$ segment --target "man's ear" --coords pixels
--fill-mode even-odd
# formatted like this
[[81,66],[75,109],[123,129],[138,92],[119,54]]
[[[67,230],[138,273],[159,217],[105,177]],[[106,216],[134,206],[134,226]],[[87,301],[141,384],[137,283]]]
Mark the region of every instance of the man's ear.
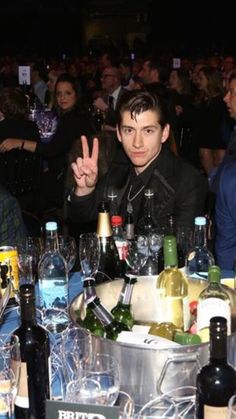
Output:
[[163,130],[162,136],[161,143],[163,143],[169,138],[170,132],[170,125],[168,124],[166,124]]
[[120,133],[119,127],[120,126],[116,125],[116,131],[117,137],[120,143],[121,142],[122,142],[121,134]]

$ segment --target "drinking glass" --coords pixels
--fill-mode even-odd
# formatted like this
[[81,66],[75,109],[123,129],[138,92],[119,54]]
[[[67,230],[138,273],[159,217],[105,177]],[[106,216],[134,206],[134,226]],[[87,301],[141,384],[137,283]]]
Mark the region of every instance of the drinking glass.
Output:
[[119,393],[120,383],[119,367],[118,363],[114,357],[108,354],[102,354],[98,353],[92,357],[92,358],[77,375],[76,379],[68,383],[66,391],[66,401],[76,403],[104,405],[113,406],[117,399]]
[[146,236],[138,235],[140,236],[135,236],[135,239],[127,242],[128,244],[127,248],[126,261],[127,264],[130,269],[130,273],[128,272],[127,271],[127,275],[132,275],[136,276],[140,274],[141,268],[143,268],[147,261],[148,257],[148,240]]
[[66,261],[67,262],[68,272],[70,272],[74,266],[76,260],[77,254],[77,249],[75,240],[73,237],[69,236],[58,235],[58,239],[59,249],[62,255]]
[[228,414],[227,418],[230,419],[236,419],[236,394],[232,396],[229,401],[228,406]]
[[85,329],[77,327],[68,327],[61,335],[61,352],[63,360],[62,361],[64,366],[65,378],[66,382],[72,381],[80,369],[88,362],[91,357],[92,353],[92,349],[91,336],[89,332]]
[[81,268],[83,273],[85,277],[93,277],[96,273],[98,269],[100,257],[100,242],[98,237],[96,233],[84,233],[80,235],[79,250],[79,256]]
[[0,339],[0,412],[6,412],[8,419],[13,419],[14,411],[14,403],[17,392],[19,382],[20,368],[20,349],[19,338],[15,335],[0,334]]
[[[24,242],[20,243],[18,246],[19,269],[19,270],[26,274],[30,275],[29,283],[35,283],[38,279],[38,263],[42,253],[42,243],[40,238],[32,236],[27,236]],[[30,257],[27,261],[27,256],[31,257],[31,269],[30,266]]]
[[159,252],[162,246],[163,241],[163,237],[161,234],[153,233],[149,233],[147,237],[147,249],[148,255],[147,260],[143,267],[142,266],[141,271],[140,270],[141,275],[149,275],[149,276],[158,274],[158,258]]

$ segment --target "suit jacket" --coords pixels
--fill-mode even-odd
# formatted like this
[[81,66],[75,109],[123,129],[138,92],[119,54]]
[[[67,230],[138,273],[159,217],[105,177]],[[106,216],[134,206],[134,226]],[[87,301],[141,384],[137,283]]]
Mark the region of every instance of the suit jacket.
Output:
[[236,158],[235,160],[225,164],[222,168],[217,195],[215,212],[216,228],[216,239],[215,248],[217,263],[223,269],[232,270],[236,254],[236,196],[235,192],[236,184]]
[[[154,191],[154,223],[156,227],[163,229],[169,224],[169,215],[174,214],[177,226],[193,226],[194,217],[204,214],[205,206],[205,202],[208,190],[208,186],[206,178],[192,166],[188,163],[177,157],[170,151],[168,147],[164,147],[159,155],[156,159],[153,166],[153,171],[146,186]],[[115,188],[118,194],[118,199],[120,207],[127,204],[123,202],[127,197],[127,189],[131,172],[131,164],[122,149],[111,165],[109,171],[99,183],[93,193],[83,197],[77,197],[73,194],[70,195],[68,213],[72,222],[88,223],[97,219],[98,211],[98,206],[102,199],[106,198],[109,187]],[[136,227],[142,222],[142,218],[144,214],[144,190],[143,190],[136,210],[138,214]]]
[[[110,109],[109,108],[105,115],[104,124],[109,125],[115,127],[117,122],[117,112],[119,101],[122,96],[127,90],[122,87],[121,86],[117,100],[116,105],[114,110]],[[108,96],[110,95],[105,95],[103,98],[106,104],[107,102],[108,104]]]

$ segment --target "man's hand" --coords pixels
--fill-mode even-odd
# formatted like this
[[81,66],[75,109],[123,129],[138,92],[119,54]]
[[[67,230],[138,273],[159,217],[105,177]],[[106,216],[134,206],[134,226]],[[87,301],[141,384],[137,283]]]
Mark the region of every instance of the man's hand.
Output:
[[0,145],[0,152],[2,153],[10,151],[14,149],[20,149],[22,145],[23,140],[11,138],[4,140]]
[[100,97],[98,97],[93,103],[93,104],[95,107],[103,112],[107,111],[108,107],[108,103],[107,105],[104,100]]
[[89,149],[87,139],[84,135],[81,138],[83,157],[78,157],[75,162],[71,165],[76,183],[77,186],[75,192],[76,196],[82,196],[90,194],[95,188],[97,182],[98,172],[98,163],[99,145],[97,137],[93,139],[93,145],[92,152],[90,157]]

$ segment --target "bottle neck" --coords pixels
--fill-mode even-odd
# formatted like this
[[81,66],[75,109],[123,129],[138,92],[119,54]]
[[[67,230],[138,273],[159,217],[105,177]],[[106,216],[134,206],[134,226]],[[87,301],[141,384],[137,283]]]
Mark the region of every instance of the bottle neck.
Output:
[[21,299],[20,308],[21,306],[21,319],[22,325],[25,325],[36,324],[36,316],[35,299],[31,297],[32,298],[27,298]]
[[220,334],[216,334],[215,336],[211,336],[210,343],[210,361],[213,362],[227,362],[227,337],[226,332],[224,335]]
[[84,288],[84,301],[87,305],[88,304],[92,301],[93,301],[96,296],[96,291],[94,286],[88,286]]
[[153,215],[154,211],[153,208],[154,208],[153,204],[154,204],[153,200],[153,196],[149,197],[146,198],[146,199],[144,211],[145,222],[149,224],[147,225],[145,226],[147,227],[153,227]]
[[119,303],[123,305],[130,305],[133,291],[134,287],[134,283],[127,282],[129,283],[124,282],[119,298]]
[[46,232],[46,249],[52,251],[57,251],[59,250],[58,235],[56,230],[54,231],[49,230],[49,231]]
[[92,310],[95,315],[104,327],[105,327],[112,323],[113,319],[114,319],[111,313],[100,303],[98,304],[93,305]]
[[200,226],[196,225],[194,231],[194,246],[197,247],[206,247],[207,245],[206,228],[206,226]]

